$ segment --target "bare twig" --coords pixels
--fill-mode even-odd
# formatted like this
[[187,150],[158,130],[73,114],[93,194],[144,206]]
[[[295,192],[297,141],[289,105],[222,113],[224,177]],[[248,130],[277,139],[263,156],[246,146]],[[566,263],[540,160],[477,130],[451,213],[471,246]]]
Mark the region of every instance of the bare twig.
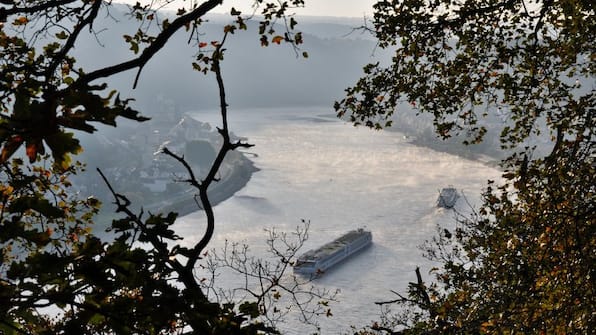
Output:
[[247,297],[255,299],[263,318],[273,325],[281,321],[292,311],[296,311],[303,322],[317,327],[315,316],[331,314],[328,303],[334,301],[337,293],[326,289],[320,289],[312,285],[313,277],[287,276],[287,271],[291,271],[291,266],[296,258],[299,251],[308,237],[308,222],[303,220],[304,228],[299,225],[291,237],[283,233],[279,233],[272,229],[267,231],[269,235],[267,242],[271,254],[275,257],[275,261],[267,261],[250,255],[248,245],[227,242],[220,253],[213,251],[210,255],[210,264],[213,264],[212,271],[218,268],[226,268],[241,276],[243,282],[240,287],[233,288],[233,294],[229,299],[234,300],[236,294],[243,294]]
[[45,76],[46,78],[46,83],[50,82],[57,68],[67,55],[74,46],[75,42],[78,38],[82,30],[87,26],[91,27],[94,21],[97,16],[102,3],[102,0],[93,2],[88,16],[78,22],[75,26],[73,32],[69,36],[66,41],[61,50],[54,56],[52,61],[46,70]]
[[217,175],[222,165],[227,153],[240,147],[248,148],[253,145],[239,141],[232,143],[230,137],[228,126],[227,111],[227,106],[225,87],[220,65],[220,61],[222,57],[223,47],[227,36],[226,32],[222,40],[213,52],[212,59],[212,69],[215,73],[219,91],[220,111],[222,126],[217,128],[219,133],[222,137],[222,144],[210,168],[202,182],[198,180],[191,167],[182,156],[177,155],[166,148],[162,149],[163,153],[173,158],[182,164],[190,177],[184,180],[199,191],[200,206],[205,212],[207,224],[205,231],[201,240],[188,252],[188,261],[185,266],[187,270],[192,270],[196,264],[202,252],[208,245],[213,235],[215,226],[215,221],[213,207],[208,195],[209,186],[214,182],[218,181]]
[[[75,88],[84,87],[93,81],[102,78],[109,77],[115,74],[127,71],[136,68],[142,69],[147,62],[159,51],[165,46],[167,42],[174,34],[188,23],[197,20],[221,4],[221,0],[209,0],[204,2],[199,6],[188,13],[177,18],[158,34],[150,45],[142,51],[138,57],[115,65],[106,67],[83,75],[69,88]],[[136,87],[139,75],[138,73],[132,88]]]

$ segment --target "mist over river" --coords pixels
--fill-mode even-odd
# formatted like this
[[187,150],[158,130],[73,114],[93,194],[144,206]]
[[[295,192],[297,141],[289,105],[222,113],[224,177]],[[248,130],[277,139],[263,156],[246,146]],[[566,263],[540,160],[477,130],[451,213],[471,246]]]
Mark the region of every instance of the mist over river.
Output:
[[[335,118],[332,110],[327,108],[289,108],[258,110],[229,110],[230,130],[255,145],[247,153],[258,169],[246,186],[229,199],[216,206],[216,226],[211,248],[220,249],[226,240],[248,244],[253,254],[266,257],[266,227],[291,233],[304,219],[310,222],[309,239],[301,252],[317,247],[352,229],[363,227],[373,232],[373,246],[336,267],[314,282],[316,286],[339,291],[338,302],[331,305],[333,316],[319,318],[322,334],[336,334],[349,331],[349,325],[364,326],[379,318],[379,308],[373,302],[396,298],[390,291],[405,292],[409,281],[415,281],[415,268],[420,264],[424,278],[428,279],[429,261],[424,259],[418,246],[435,234],[437,223],[453,225],[454,211],[435,208],[439,189],[451,184],[463,192],[471,206],[477,206],[480,194],[488,179],[498,179],[500,171],[475,161],[413,145],[400,133],[356,128]],[[175,228],[187,243],[194,243],[201,238],[205,225],[203,212],[196,212],[179,219]],[[289,318],[281,328],[291,334],[308,334],[317,330],[301,326],[296,318]],[[190,113],[198,120],[218,124],[217,111]],[[242,282],[234,282],[234,278],[221,276],[217,281],[222,287],[241,287]],[[456,206],[458,212],[470,211],[466,202],[461,197]]]

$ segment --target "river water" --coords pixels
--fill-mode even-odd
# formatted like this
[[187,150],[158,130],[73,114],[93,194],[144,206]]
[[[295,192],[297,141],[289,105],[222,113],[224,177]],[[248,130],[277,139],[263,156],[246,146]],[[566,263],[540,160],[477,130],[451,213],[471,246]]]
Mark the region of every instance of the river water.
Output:
[[[464,193],[471,207],[477,207],[480,193],[487,180],[499,178],[499,171],[475,161],[413,145],[400,133],[356,128],[335,118],[332,110],[321,108],[289,108],[281,110],[230,111],[230,128],[236,135],[246,137],[256,146],[248,150],[260,171],[255,173],[246,187],[216,207],[216,230],[211,246],[217,249],[222,247],[225,241],[247,243],[255,255],[265,257],[266,228],[290,232],[304,220],[310,221],[310,236],[303,251],[319,246],[352,229],[363,227],[373,232],[373,245],[313,282],[316,287],[339,292],[336,302],[331,304],[333,316],[319,318],[322,334],[337,334],[350,331],[350,325],[365,326],[379,319],[379,308],[373,303],[395,298],[391,291],[405,292],[409,281],[415,281],[415,267],[421,264],[425,278],[432,264],[421,256],[420,245],[436,233],[437,224],[451,225],[454,220],[454,211],[435,208],[439,189],[451,184]],[[189,244],[200,240],[204,227],[203,213],[197,212],[179,219],[176,228]],[[297,315],[290,315],[282,327],[288,334],[308,334],[317,330],[299,324]],[[199,121],[216,122],[217,112],[192,113]],[[223,275],[217,280],[222,286],[232,288],[243,284]],[[460,199],[456,207],[461,212],[470,211],[467,202]]]

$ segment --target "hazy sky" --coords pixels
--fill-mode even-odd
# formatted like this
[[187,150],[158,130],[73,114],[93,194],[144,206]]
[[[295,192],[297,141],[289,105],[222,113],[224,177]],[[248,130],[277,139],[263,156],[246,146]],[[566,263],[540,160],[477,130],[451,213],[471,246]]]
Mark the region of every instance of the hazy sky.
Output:
[[[371,16],[372,12],[372,5],[377,1],[373,0],[305,0],[306,4],[305,8],[294,11],[300,15],[327,16],[361,17],[364,15]],[[251,12],[251,4],[255,2],[252,0],[224,0],[224,5],[216,12],[229,12],[229,8],[233,7],[247,13]],[[195,0],[176,0],[170,8],[175,9],[185,5],[187,6]],[[118,2],[122,2],[134,4],[137,0],[115,0]],[[150,0],[139,0],[142,4],[151,2]],[[154,0],[153,2],[158,2]]]

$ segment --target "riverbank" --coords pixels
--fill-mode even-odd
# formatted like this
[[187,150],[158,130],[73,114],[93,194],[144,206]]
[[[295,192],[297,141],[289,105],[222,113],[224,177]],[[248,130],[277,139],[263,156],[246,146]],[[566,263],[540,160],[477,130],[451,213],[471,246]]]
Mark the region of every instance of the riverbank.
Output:
[[470,147],[458,142],[454,143],[453,141],[449,142],[442,141],[438,139],[431,141],[415,138],[408,143],[421,147],[444,153],[452,154],[466,159],[482,163],[490,167],[497,168],[499,167],[500,158],[491,155],[473,151]]
[[[213,182],[208,191],[209,200],[213,207],[231,197],[245,186],[251,178],[253,173],[259,171],[252,161],[243,155],[231,165],[231,170],[217,182]],[[199,193],[194,189],[189,189],[166,199],[160,203],[149,205],[148,210],[153,213],[163,213],[176,212],[179,216],[183,216],[203,209],[199,199],[194,197]]]

